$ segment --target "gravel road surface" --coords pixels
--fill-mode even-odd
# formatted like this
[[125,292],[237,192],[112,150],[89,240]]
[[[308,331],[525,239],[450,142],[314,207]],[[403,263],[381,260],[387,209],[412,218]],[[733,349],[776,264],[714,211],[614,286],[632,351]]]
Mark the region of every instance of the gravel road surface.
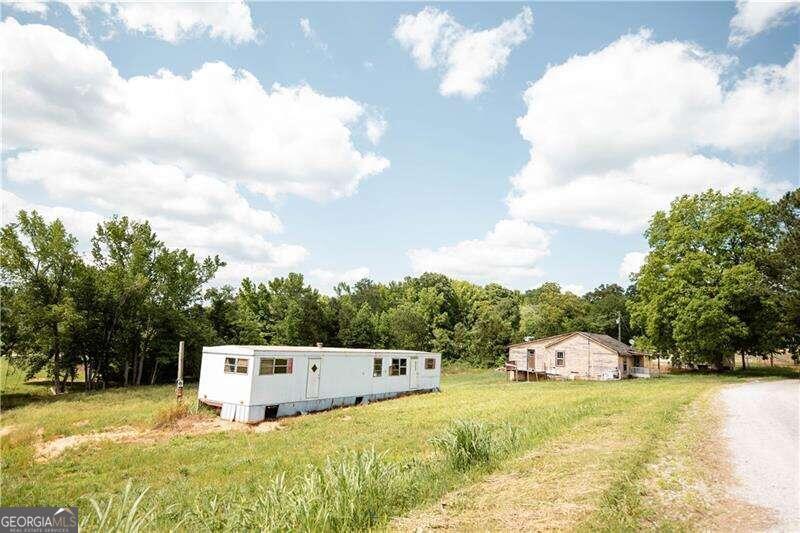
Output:
[[742,383],[727,387],[720,393],[726,410],[725,431],[736,477],[741,484],[734,489],[735,495],[745,501],[774,510],[779,521],[774,528],[778,531],[800,531],[800,381],[793,380]]

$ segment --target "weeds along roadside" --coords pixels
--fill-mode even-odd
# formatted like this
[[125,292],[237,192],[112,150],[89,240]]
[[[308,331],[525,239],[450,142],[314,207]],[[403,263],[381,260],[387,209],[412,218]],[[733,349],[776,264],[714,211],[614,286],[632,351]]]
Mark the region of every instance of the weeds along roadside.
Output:
[[163,491],[157,493],[144,486],[127,486],[124,492],[100,499],[91,499],[91,511],[83,517],[81,525],[83,530],[122,531],[184,529],[195,529],[212,531],[249,529],[318,531],[361,530],[378,527],[389,520],[495,469],[502,459],[527,450],[563,433],[587,416],[613,413],[623,408],[615,402],[592,398],[536,416],[520,416],[509,422],[494,424],[468,418],[457,420],[429,442],[436,452],[426,459],[415,458],[393,461],[372,449],[350,451],[326,458],[321,464],[309,465],[304,472],[291,478],[280,474],[268,482],[237,488],[225,495],[212,488],[201,490],[190,505],[169,502]]

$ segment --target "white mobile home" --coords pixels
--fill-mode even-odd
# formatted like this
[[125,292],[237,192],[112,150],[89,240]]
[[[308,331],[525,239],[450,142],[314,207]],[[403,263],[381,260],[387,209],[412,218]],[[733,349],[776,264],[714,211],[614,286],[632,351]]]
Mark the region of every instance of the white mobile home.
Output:
[[440,380],[441,356],[437,353],[411,351],[279,346],[230,346],[203,347],[198,397],[199,401],[221,408],[221,418],[245,422],[258,422],[268,417],[285,416],[394,397],[412,391],[438,391]]

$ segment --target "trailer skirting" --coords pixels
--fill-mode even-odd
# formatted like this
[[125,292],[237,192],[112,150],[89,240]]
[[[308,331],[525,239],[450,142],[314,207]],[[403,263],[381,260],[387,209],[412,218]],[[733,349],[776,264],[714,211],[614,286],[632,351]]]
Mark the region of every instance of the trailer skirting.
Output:
[[316,399],[285,403],[277,405],[244,405],[228,403],[221,403],[220,417],[225,420],[249,423],[257,423],[266,419],[268,411],[271,417],[279,417],[290,416],[312,412],[322,411],[339,407],[357,405],[364,405],[372,401],[377,401],[389,399],[404,395],[415,393],[433,392],[438,389],[419,389],[421,390],[382,393],[360,396],[353,396],[334,398]]

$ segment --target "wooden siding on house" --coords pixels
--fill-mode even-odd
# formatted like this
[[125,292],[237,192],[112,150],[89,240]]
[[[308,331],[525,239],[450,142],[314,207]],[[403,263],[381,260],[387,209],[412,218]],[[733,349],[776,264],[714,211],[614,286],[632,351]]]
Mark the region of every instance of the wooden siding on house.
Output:
[[[633,356],[622,356],[616,351],[580,333],[574,333],[558,337],[552,337],[545,339],[539,339],[509,347],[508,362],[514,364],[518,371],[532,371],[560,376],[565,379],[602,379],[616,372],[619,377],[625,377],[631,373],[634,361]],[[535,368],[528,368],[528,349],[535,350]],[[564,365],[559,367],[556,363],[556,352],[564,352]]]

